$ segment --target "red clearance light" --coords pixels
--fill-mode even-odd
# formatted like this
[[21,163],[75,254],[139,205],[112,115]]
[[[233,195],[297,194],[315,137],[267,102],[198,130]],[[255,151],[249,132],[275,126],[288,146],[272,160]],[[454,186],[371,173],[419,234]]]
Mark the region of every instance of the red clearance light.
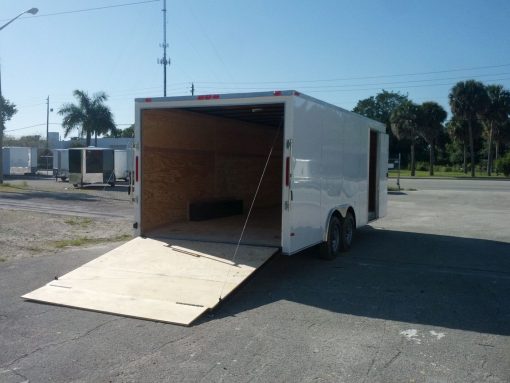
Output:
[[290,183],[290,157],[286,157],[286,166],[285,181],[285,185],[288,187]]
[[275,96],[280,96],[282,95],[282,91],[276,90],[273,92],[274,97]]
[[135,158],[135,181],[138,182],[139,180],[139,159],[137,155]]
[[211,95],[201,95],[197,96],[197,100],[205,100],[216,99],[220,99],[220,95],[218,94],[213,94]]
[[149,102],[147,103],[152,102],[152,98],[145,98],[145,102]]

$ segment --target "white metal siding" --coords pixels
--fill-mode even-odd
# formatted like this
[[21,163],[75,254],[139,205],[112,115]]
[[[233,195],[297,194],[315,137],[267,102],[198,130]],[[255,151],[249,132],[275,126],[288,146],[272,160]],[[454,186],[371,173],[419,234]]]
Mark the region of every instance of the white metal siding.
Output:
[[292,177],[291,182],[292,198],[290,209],[291,220],[290,224],[291,240],[291,253],[312,245],[321,242],[323,230],[321,216],[321,187],[322,117],[323,107],[319,105],[300,98],[294,98],[294,112],[293,135],[291,168]]

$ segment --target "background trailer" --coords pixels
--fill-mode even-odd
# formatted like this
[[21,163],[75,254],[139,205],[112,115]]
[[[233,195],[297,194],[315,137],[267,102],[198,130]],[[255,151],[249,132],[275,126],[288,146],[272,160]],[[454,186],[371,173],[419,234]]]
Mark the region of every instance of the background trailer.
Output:
[[37,172],[37,148],[33,147],[2,147],[3,165],[3,175],[14,175],[33,174]]
[[131,175],[133,168],[133,148],[127,149],[118,149],[114,150],[114,170],[116,179],[122,179],[128,181]]
[[274,254],[280,250],[289,255],[318,244],[322,257],[332,258],[351,245],[355,228],[385,215],[388,141],[384,125],[293,91],[148,99],[135,100],[135,168],[131,186],[136,218],[134,225],[138,237],[23,297],[28,299],[155,320],[188,325],[205,312],[214,307]]
[[53,149],[53,175],[57,181],[59,177],[62,181],[66,181],[69,176],[69,149]]
[[114,149],[88,147],[86,148],[70,148],[68,153],[69,161],[69,182],[76,186],[81,186],[94,183],[107,184],[111,186],[115,186],[114,162]]

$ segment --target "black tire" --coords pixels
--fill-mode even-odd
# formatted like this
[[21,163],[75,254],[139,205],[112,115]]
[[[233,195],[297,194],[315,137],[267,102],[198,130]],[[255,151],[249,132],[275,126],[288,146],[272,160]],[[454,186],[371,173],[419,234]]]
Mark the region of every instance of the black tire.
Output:
[[320,256],[322,259],[331,260],[335,258],[340,254],[341,248],[342,229],[342,225],[340,220],[337,216],[333,216],[330,220],[328,230],[328,236],[327,241],[322,244],[320,250]]
[[343,252],[347,252],[351,248],[354,236],[355,228],[355,221],[351,212],[347,212],[346,217],[343,219],[341,227],[341,237],[340,250]]

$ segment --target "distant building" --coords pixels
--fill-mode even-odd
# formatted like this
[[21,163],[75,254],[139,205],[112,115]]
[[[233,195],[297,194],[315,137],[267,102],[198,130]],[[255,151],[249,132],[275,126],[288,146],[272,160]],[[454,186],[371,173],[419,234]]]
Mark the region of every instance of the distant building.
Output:
[[59,148],[59,146],[60,136],[58,132],[48,132],[48,145],[50,149],[54,149]]

